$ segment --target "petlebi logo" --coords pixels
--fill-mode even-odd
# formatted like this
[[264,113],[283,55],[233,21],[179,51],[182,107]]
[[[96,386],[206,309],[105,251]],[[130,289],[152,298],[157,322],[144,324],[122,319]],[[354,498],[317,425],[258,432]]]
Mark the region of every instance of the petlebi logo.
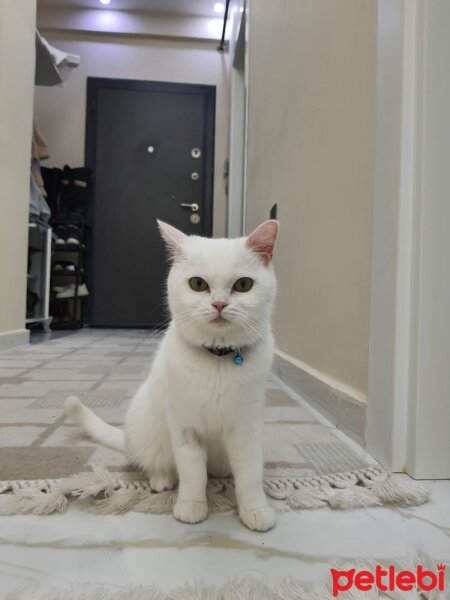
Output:
[[422,565],[418,565],[414,571],[406,570],[398,570],[392,565],[385,568],[378,564],[373,571],[367,570],[357,570],[354,568],[346,570],[339,570],[332,568],[330,571],[332,582],[332,593],[334,597],[338,597],[342,593],[354,589],[361,591],[371,591],[375,589],[382,592],[407,591],[417,590],[422,592],[441,591],[443,592],[445,588],[445,564],[438,564],[436,571],[426,570]]

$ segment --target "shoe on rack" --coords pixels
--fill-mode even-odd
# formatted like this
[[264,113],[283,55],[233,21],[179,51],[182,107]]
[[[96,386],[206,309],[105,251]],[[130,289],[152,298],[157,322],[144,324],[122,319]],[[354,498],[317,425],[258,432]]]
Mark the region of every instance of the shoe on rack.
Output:
[[[75,271],[78,269],[77,268],[73,262],[67,261],[59,261],[53,265],[52,270],[55,271],[68,272]],[[84,269],[80,269],[81,272]]]
[[71,224],[69,225],[68,225],[66,230],[67,232],[66,242],[67,246],[71,246],[78,247],[80,246],[80,228],[75,225]]
[[64,291],[65,290],[67,286],[54,286],[53,285],[52,290],[55,294],[57,294]]
[[[56,293],[56,299],[67,299],[75,297],[76,289],[77,286],[74,284],[69,284],[61,290]],[[78,290],[77,297],[85,297],[89,295],[89,292],[87,288],[86,284],[81,284],[83,285],[78,286]]]
[[66,227],[60,226],[57,227],[53,229],[56,236],[55,247],[58,248],[65,248],[66,246],[67,231]]

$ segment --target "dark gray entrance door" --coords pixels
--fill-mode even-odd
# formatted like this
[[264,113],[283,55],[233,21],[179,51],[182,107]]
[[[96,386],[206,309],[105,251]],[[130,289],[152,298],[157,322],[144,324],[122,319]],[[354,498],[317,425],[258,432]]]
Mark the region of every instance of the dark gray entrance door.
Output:
[[212,194],[214,135],[215,88],[210,86],[88,78],[86,145],[86,163],[94,171],[94,189],[91,244],[88,249],[89,281],[91,290],[90,323],[96,326],[142,327],[159,327],[167,317],[164,296],[164,281],[167,270],[167,261],[156,223],[157,218],[172,224],[186,233],[210,236],[212,232]]

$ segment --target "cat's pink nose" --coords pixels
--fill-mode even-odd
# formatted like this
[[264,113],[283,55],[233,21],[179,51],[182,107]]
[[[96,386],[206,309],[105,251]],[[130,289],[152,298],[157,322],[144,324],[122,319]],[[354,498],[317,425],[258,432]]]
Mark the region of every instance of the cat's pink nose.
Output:
[[219,301],[214,301],[216,302],[212,302],[212,306],[214,306],[220,315],[223,309],[227,306],[228,306],[228,303]]

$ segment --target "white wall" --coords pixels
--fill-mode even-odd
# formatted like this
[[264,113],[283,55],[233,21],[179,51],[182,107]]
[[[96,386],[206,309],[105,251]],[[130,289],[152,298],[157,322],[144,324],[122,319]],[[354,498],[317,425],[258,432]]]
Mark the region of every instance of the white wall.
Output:
[[251,0],[249,26],[249,109],[246,229],[250,229],[268,217],[271,205],[277,202],[281,229],[274,260],[279,283],[279,293],[275,315],[275,328],[279,348],[305,369],[363,404],[367,397],[370,273],[370,250],[372,218],[375,85],[376,2],[321,0],[284,0],[282,10],[277,2]]
[[14,0],[3,0],[0,4],[0,161],[0,177],[1,183],[0,206],[1,213],[0,224],[0,348],[25,341],[28,333],[24,330],[26,306],[26,288],[29,188],[35,57],[35,21],[36,5],[34,1],[18,2]]
[[61,166],[67,163],[72,166],[84,164],[86,81],[88,76],[164,81],[216,85],[216,120],[214,194],[214,212],[213,229],[216,236],[224,235],[226,201],[223,174],[224,162],[227,156],[228,118],[228,55],[217,53],[217,42],[136,35],[117,35],[100,32],[45,29],[47,16],[39,13],[40,30],[50,43],[63,50],[80,55],[81,63],[62,88],[36,88],[35,119],[47,140],[51,156],[46,165]]
[[128,12],[103,8],[85,9],[40,5],[38,10],[37,21],[38,28],[54,29],[60,31],[72,31],[132,35],[160,38],[201,40],[215,42],[221,38],[223,21],[221,17],[213,18],[153,12]]

